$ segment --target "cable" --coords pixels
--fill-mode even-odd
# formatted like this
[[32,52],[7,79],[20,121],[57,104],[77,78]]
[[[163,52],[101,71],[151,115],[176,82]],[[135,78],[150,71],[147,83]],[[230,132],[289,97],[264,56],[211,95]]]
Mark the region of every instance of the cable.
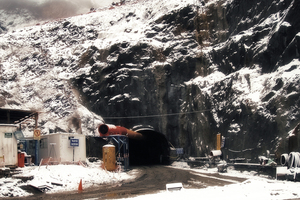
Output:
[[140,118],[148,118],[159,117],[170,116],[181,115],[186,114],[201,113],[206,111],[210,111],[210,109],[206,110],[196,111],[191,112],[177,113],[166,114],[154,115],[138,116],[132,116],[124,117],[126,116],[120,117],[101,117],[104,119],[125,119]]

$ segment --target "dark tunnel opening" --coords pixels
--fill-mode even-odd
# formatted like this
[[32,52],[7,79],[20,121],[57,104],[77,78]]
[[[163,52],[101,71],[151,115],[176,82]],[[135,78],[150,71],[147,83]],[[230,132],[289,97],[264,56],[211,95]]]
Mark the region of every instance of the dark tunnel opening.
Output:
[[[161,133],[157,132],[153,130],[146,129],[136,131],[140,133],[144,136],[142,140],[132,139],[129,138],[129,165],[154,165],[161,164],[165,165],[170,164],[170,150],[168,141],[165,136]],[[87,136],[86,139],[86,153],[87,157],[94,157],[102,159],[102,147],[107,144],[111,142],[111,141],[101,137],[97,137]],[[113,145],[117,146],[116,144]]]
[[170,164],[170,151],[169,144],[165,136],[161,133],[151,130],[138,130],[140,131],[136,131],[140,133],[144,136],[144,140],[139,140],[129,139],[129,159],[130,165],[145,165],[166,164]]

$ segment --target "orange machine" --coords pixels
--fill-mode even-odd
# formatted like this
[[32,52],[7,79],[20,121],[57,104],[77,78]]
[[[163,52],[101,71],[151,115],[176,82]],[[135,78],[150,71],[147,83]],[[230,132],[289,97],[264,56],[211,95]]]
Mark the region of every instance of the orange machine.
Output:
[[140,133],[127,129],[124,127],[107,124],[101,124],[98,128],[98,132],[99,132],[101,137],[104,137],[112,135],[122,135],[126,136],[131,139],[143,139],[143,135]]

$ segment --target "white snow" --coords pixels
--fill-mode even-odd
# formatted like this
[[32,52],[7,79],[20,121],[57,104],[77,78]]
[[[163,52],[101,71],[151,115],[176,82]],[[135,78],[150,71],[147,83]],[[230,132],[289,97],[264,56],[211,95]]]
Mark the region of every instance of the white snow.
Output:
[[[135,169],[125,172],[110,172],[103,170],[100,166],[101,162],[89,163],[88,167],[84,167],[80,165],[65,165],[33,166],[17,169],[22,170],[23,176],[30,175],[34,175],[34,179],[24,183],[19,180],[21,179],[5,178],[0,178],[0,198],[9,195],[16,197],[32,195],[18,187],[29,184],[36,185],[48,185],[52,187],[47,193],[56,193],[74,190],[72,191],[77,191],[81,179],[82,181],[83,190],[89,187],[108,184],[111,183],[117,183],[123,180],[127,180],[136,178],[139,171]],[[278,199],[291,199],[300,198],[299,182],[285,181],[272,179],[266,176],[260,176],[255,173],[257,172],[239,172],[229,167],[227,173],[220,173],[221,177],[216,179],[222,180],[226,179],[226,176],[245,178],[248,180],[240,183],[236,181],[232,180],[232,184],[224,186],[216,186],[199,189],[188,189],[188,186],[184,185],[183,184],[184,190],[171,192],[164,189],[155,194],[150,194],[133,197],[128,199],[192,199],[205,197],[205,199]],[[174,162],[171,167],[189,170],[194,174],[199,176],[211,178],[210,174],[214,173],[218,173],[216,168],[204,168],[198,169],[189,167],[186,162]],[[50,184],[52,183],[61,184],[62,186]]]
[[[101,117],[89,112],[77,112],[83,101],[70,82],[71,79],[92,73],[92,67],[88,65],[79,67],[80,56],[92,46],[102,49],[108,49],[114,44],[125,42],[129,45],[125,49],[137,44],[147,43],[151,46],[160,49],[164,49],[176,44],[176,37],[166,42],[162,42],[163,35],[158,32],[154,38],[147,38],[145,34],[151,32],[151,24],[164,15],[178,10],[185,6],[199,4],[201,1],[189,0],[180,0],[164,1],[154,0],[152,1],[129,1],[121,6],[114,6],[112,10],[108,7],[99,7],[93,12],[64,19],[50,21],[41,25],[32,26],[1,34],[0,47],[1,79],[0,84],[3,94],[8,93],[3,107],[14,109],[28,109],[35,110],[47,114],[39,116],[39,122],[46,122],[41,129],[42,134],[47,134],[56,126],[66,130],[73,130],[67,125],[74,112],[82,118],[91,119],[90,121],[102,121]],[[208,66],[211,73],[204,77],[200,76],[190,80],[185,84],[197,84],[204,94],[211,95],[214,85],[224,80],[236,76],[232,87],[236,92],[236,98],[232,105],[237,105],[245,101],[258,107],[262,104],[261,100],[268,92],[268,84],[271,92],[272,84],[276,82],[277,77],[283,77],[286,85],[300,74],[286,71],[290,65],[300,65],[298,60],[294,60],[291,64],[281,67],[274,73],[263,75],[259,70],[261,66],[250,66],[227,76],[221,72],[217,71],[218,66]],[[205,47],[201,49],[195,48],[188,49],[190,54],[202,54],[206,57],[208,52],[222,48],[229,43],[241,40],[245,37],[254,33],[256,29],[273,26],[280,20],[280,15],[276,14],[270,16],[259,24],[235,35],[225,42],[214,46]],[[115,82],[121,81],[129,77],[127,71],[135,71],[135,64],[126,63],[130,68],[123,67],[113,74],[108,74],[105,78],[116,76]],[[148,68],[172,63],[175,56],[170,56],[164,61],[155,61]],[[89,135],[93,134],[90,130],[94,123],[89,123],[88,119],[82,125],[84,134]],[[259,52],[269,39],[269,34],[263,40],[255,44]],[[83,88],[83,92],[93,92],[87,83]],[[29,137],[32,131],[24,128],[24,134]],[[109,101],[123,97],[118,95],[110,97]],[[98,66],[106,66],[105,62],[97,61]],[[210,0],[206,6],[218,2],[215,0]],[[64,28],[63,23],[70,22],[70,27]],[[178,38],[187,38],[192,36],[183,34]],[[132,101],[140,101],[137,97],[128,98]],[[160,23],[156,27],[163,29],[164,24]],[[118,57],[109,56],[107,60],[117,59]],[[96,83],[96,81],[86,78],[87,82]],[[217,122],[222,120],[214,113]],[[92,37],[95,32],[95,39],[90,40],[87,38]],[[220,102],[220,108],[225,106],[224,102]],[[289,26],[283,20],[282,25]],[[97,90],[93,95],[100,95]],[[109,85],[110,89],[117,85]],[[278,90],[278,94],[283,92]],[[96,4],[95,0],[91,3]],[[248,46],[245,48],[254,48]]]
[[[126,199],[132,199],[136,200],[140,199],[144,200],[149,199],[182,199],[224,199],[236,200],[245,199],[269,199],[267,200],[276,199],[278,200],[283,199],[293,199],[300,198],[299,182],[284,181],[272,179],[262,176],[257,176],[255,172],[240,172],[229,168],[227,173],[220,173],[221,176],[230,176],[243,178],[247,178],[247,180],[241,183],[237,183],[232,180],[232,184],[224,186],[217,186],[209,187],[201,189],[185,189],[178,191],[171,192],[163,190],[158,193],[154,194],[143,195]],[[202,174],[206,173],[208,178],[210,173],[217,173],[217,169],[213,168],[207,169],[208,168],[200,169],[190,169],[188,165],[184,162],[173,162],[173,167],[186,169],[187,170],[192,170],[196,174],[201,172],[201,176],[206,176]],[[218,179],[223,180],[222,177]]]
[[[90,73],[91,67],[83,66],[77,70],[70,65],[72,59],[78,61],[78,57],[92,45],[100,49],[105,49],[119,42],[127,41],[134,45],[146,41],[156,48],[167,48],[170,42],[166,43],[160,42],[160,35],[151,39],[145,38],[145,33],[151,23],[166,13],[170,13],[180,7],[199,2],[194,0],[182,0],[164,1],[155,0],[151,1],[131,2],[126,5],[109,9],[105,9],[85,15],[80,15],[67,19],[72,25],[83,26],[83,31],[78,33],[77,43],[64,43],[60,40],[56,41],[58,37],[65,38],[69,37],[70,31],[62,29],[56,32],[51,31],[66,21],[54,21],[38,26],[33,26],[20,29],[16,26],[14,31],[1,35],[0,48],[1,78],[0,85],[2,90],[13,97],[14,104],[4,103],[6,108],[41,110],[39,119],[45,122],[43,134],[47,134],[52,129],[59,127],[69,130],[67,121],[74,115],[79,115],[83,123],[82,130],[84,134],[92,134],[89,128],[101,123],[102,118],[89,111],[81,105],[79,95],[74,92],[68,80],[77,76]],[[115,182],[135,178],[135,171],[116,173],[108,172],[101,169],[99,165],[90,164],[89,167],[66,165],[31,167],[22,168],[23,175],[34,175],[34,180],[22,184],[19,179],[5,178],[0,178],[0,197],[10,194],[14,196],[25,196],[30,194],[17,187],[26,184],[50,184],[53,188],[50,192],[58,192],[76,190],[81,179],[84,187]],[[245,177],[249,179],[242,183],[236,183],[222,187],[210,187],[203,189],[186,189],[182,191],[173,193],[162,191],[157,194],[139,196],[131,199],[185,199],[190,198],[223,199],[227,197],[231,199],[279,199],[300,198],[299,183],[295,182],[279,181],[256,176],[252,173],[240,173],[231,169],[226,175]],[[197,84],[202,92],[211,95],[211,89],[217,82],[235,77],[234,89],[242,92],[231,104],[236,105],[246,100],[250,104],[255,104],[257,109],[265,107],[261,100],[275,85],[277,77],[281,77],[286,86],[300,77],[300,61],[296,59],[290,63],[279,67],[274,73],[262,74],[258,66],[250,66],[227,76],[215,70],[217,66],[210,66],[212,73],[205,77],[200,76],[184,84]],[[272,26],[282,19],[279,14],[274,14],[257,25],[232,37],[232,41],[228,41],[215,46],[202,49],[203,53],[216,49],[221,48],[229,42],[241,40],[244,36],[251,35],[257,29]],[[270,38],[269,34],[267,36],[255,44],[255,52],[263,51]],[[31,57],[33,52],[43,55],[48,64],[39,69],[39,61]],[[92,34],[87,31],[94,29],[98,32],[98,38],[92,41],[86,39],[86,34]],[[18,24],[23,22],[27,18],[14,19],[20,17],[15,15],[4,19],[9,23],[12,19]],[[198,169],[193,171],[197,172],[216,173],[216,169]],[[240,129],[237,123],[232,123],[230,131],[238,133]],[[273,98],[288,95],[284,89],[280,89]],[[190,169],[185,163],[175,163],[178,168]],[[155,61],[151,66],[167,64],[168,60],[164,62]],[[274,31],[278,30],[279,26],[290,26],[287,22],[282,21]],[[59,182],[64,186],[53,186],[50,182]],[[21,61],[29,56],[28,62],[24,66]],[[55,65],[63,58],[64,65],[60,66]],[[213,110],[213,112],[216,122],[221,120]],[[120,98],[124,94],[111,97],[111,100]],[[126,78],[126,72],[118,77],[119,79]],[[44,70],[44,74],[40,75],[38,70]],[[25,128],[24,133],[33,133]],[[134,15],[126,17],[127,13],[134,13]],[[132,98],[132,101],[139,101],[139,98]],[[211,0],[209,4],[217,2],[217,0]],[[220,108],[225,102],[219,102]],[[69,100],[65,100],[64,96],[68,96]],[[34,20],[28,15],[28,20]],[[9,80],[19,79],[17,82]],[[288,112],[281,114],[288,116]],[[294,66],[297,70],[291,70]],[[231,4],[232,0],[226,1]],[[37,21],[30,21],[34,24]],[[128,99],[129,94],[125,94]],[[128,66],[134,66],[129,63]]]
[[223,187],[215,186],[217,187],[210,187],[203,189],[185,189],[181,191],[177,191],[171,192],[163,191],[157,194],[145,195],[132,198],[127,199],[144,199],[142,200],[151,199],[199,199],[228,199],[232,200],[249,199],[269,199],[267,200],[276,199],[288,199],[299,198],[300,193],[298,191],[298,184],[291,182],[278,181],[255,179],[251,179],[242,183],[236,184],[227,185]]
[[[29,166],[22,168],[16,168],[22,171],[18,176],[22,176],[26,177],[30,176],[34,176],[34,179],[26,182],[25,183],[16,178],[0,178],[0,197],[13,196],[26,196],[32,195],[19,187],[21,186],[34,185],[36,186],[47,185],[53,188],[46,193],[53,193],[77,190],[81,179],[83,189],[94,186],[115,183],[119,182],[123,180],[127,180],[132,179],[136,177],[137,170],[132,170],[128,173],[124,172],[110,172],[105,170],[101,168],[101,162],[90,163],[88,162],[87,168],[82,165],[62,165],[34,166]],[[63,186],[58,186],[57,184],[61,185]]]

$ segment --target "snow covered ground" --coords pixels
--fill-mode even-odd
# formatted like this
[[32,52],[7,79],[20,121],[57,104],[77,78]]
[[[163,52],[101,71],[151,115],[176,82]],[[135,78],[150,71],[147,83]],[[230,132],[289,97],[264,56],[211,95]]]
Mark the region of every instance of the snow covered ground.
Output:
[[185,189],[181,191],[170,192],[164,191],[156,194],[140,196],[129,199],[144,199],[142,200],[151,199],[204,199],[228,199],[232,200],[239,199],[278,199],[293,199],[299,198],[299,193],[297,187],[299,187],[299,184],[295,183],[279,181],[274,181],[261,179],[257,178],[253,178],[239,184],[233,184],[222,187],[210,187],[203,189]]
[[[102,184],[115,183],[124,180],[134,179],[138,175],[138,170],[132,170],[128,172],[108,172],[100,168],[100,163],[89,163],[89,167],[84,167],[80,165],[70,165],[44,166],[38,167],[38,166],[18,168],[23,171],[23,175],[34,175],[34,179],[25,183],[20,181],[20,179],[6,178],[0,178],[0,197],[11,196],[26,196],[31,195],[19,187],[30,184],[37,185],[48,185],[54,188],[47,192],[49,193],[53,193],[66,191],[77,190],[81,179],[83,187],[84,188]],[[239,172],[233,169],[228,169],[228,173],[222,173],[223,176],[231,176],[247,178],[247,180],[241,183],[234,182],[234,180],[232,185],[209,187],[202,189],[184,189],[180,191],[170,192],[163,190],[155,194],[150,194],[129,198],[130,199],[193,199],[203,197],[207,199],[295,199],[300,198],[299,182],[283,181],[271,179],[263,176],[257,176],[255,172]],[[206,173],[208,177],[210,173],[217,173],[217,168],[203,169],[192,169],[184,162],[176,162],[169,166],[189,170],[196,172]],[[51,183],[56,183],[64,185],[62,186],[52,185]]]
[[[296,182],[275,180],[262,176],[257,176],[255,172],[240,172],[233,169],[228,169],[228,173],[222,173],[222,175],[227,176],[231,176],[247,178],[247,180],[241,183],[235,183],[221,187],[219,186],[209,187],[202,189],[184,189],[180,191],[168,192],[170,191],[162,191],[156,194],[143,195],[129,199],[193,199],[201,199],[205,197],[205,199],[228,199],[232,200],[239,199],[278,199],[300,199],[300,193],[299,189],[300,183]],[[205,169],[191,169],[186,163],[182,162],[174,162],[172,167],[182,168],[193,171],[198,172],[205,173],[209,176],[210,173],[217,173],[217,168]]]
[[136,177],[137,170],[132,170],[128,172],[111,172],[104,170],[100,167],[102,162],[97,162],[93,163],[88,163],[88,168],[81,165],[59,165],[39,166],[31,166],[17,169],[22,171],[22,173],[17,175],[26,177],[34,175],[34,178],[24,183],[19,179],[8,177],[10,178],[0,178],[0,198],[3,197],[13,196],[14,197],[32,195],[21,188],[23,186],[31,185],[38,186],[49,186],[53,188],[46,193],[54,193],[67,191],[78,190],[80,180],[82,180],[83,189],[88,187],[106,184],[119,182],[123,180],[127,180],[132,179]]

